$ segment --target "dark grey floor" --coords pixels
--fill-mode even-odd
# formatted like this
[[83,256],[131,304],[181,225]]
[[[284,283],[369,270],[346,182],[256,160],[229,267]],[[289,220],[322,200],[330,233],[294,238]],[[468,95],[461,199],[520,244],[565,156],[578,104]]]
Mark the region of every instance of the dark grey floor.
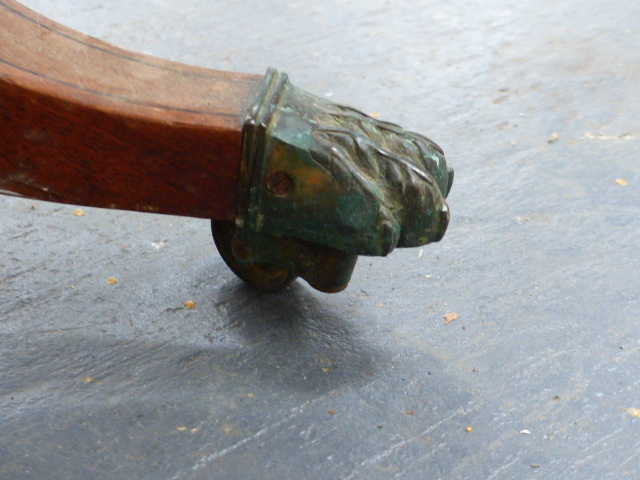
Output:
[[[449,201],[453,219],[443,242],[420,249],[398,250],[387,258],[361,258],[349,289],[335,296],[321,294],[298,282],[279,295],[261,295],[243,286],[226,268],[213,247],[207,221],[89,209],[74,217],[74,207],[0,197],[0,478],[5,479],[543,479],[640,479],[640,393],[640,158],[640,3],[588,0],[466,2],[314,1],[29,0],[24,3],[61,22],[125,47],[212,68],[259,73],[271,65],[289,73],[295,84],[429,135],[442,145],[457,175]],[[445,325],[443,314],[457,312],[458,320]],[[195,310],[182,308],[186,300],[195,300]]]

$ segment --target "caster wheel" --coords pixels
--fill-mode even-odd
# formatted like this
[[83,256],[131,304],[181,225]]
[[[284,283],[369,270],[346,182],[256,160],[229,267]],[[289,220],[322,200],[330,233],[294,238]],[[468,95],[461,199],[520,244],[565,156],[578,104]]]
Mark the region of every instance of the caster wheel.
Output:
[[242,280],[249,285],[259,290],[272,293],[280,290],[297,278],[297,274],[287,269],[267,263],[242,263],[237,260],[233,253],[233,240],[235,233],[235,222],[231,221],[222,221],[212,220],[211,225],[213,238],[217,248],[221,256],[229,268]]

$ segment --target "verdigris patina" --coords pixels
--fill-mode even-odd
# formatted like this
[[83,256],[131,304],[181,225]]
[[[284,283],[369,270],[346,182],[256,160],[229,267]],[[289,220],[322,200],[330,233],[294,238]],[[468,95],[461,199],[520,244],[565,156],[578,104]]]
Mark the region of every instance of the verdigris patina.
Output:
[[[266,275],[264,269],[283,269],[278,277],[282,282],[272,281],[263,289],[276,289],[299,275],[320,291],[339,291],[347,286],[358,255],[387,255],[396,247],[413,247],[441,240],[450,219],[446,198],[453,182],[453,170],[447,167],[442,148],[424,136],[403,130],[400,126],[377,120],[357,110],[327,101],[292,85],[286,75],[270,69],[255,104],[251,108],[244,127],[239,206],[235,226],[226,227],[226,238],[230,243],[225,259],[241,278],[246,278],[253,267],[259,267],[258,277]],[[256,280],[249,277],[249,283],[256,284]]]

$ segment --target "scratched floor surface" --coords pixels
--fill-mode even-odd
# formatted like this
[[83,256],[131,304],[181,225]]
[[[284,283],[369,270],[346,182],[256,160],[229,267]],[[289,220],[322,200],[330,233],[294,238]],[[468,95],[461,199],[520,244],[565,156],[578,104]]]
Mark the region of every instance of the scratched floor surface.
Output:
[[[420,249],[398,250],[387,258],[361,258],[348,291],[330,297],[297,282],[277,296],[256,293],[234,278],[215,251],[206,221],[91,209],[76,217],[75,207],[0,197],[0,478],[5,479],[503,479],[640,479],[640,187],[640,62],[639,3],[589,0],[465,2],[309,1],[231,2],[200,0],[165,1],[25,0],[25,4],[56,20],[121,46],[188,63],[259,74],[272,65],[288,73],[297,85],[431,136],[443,147],[457,175],[449,201],[453,219],[443,242]],[[444,324],[446,313],[457,313],[457,320]],[[182,306],[192,299],[196,309]]]

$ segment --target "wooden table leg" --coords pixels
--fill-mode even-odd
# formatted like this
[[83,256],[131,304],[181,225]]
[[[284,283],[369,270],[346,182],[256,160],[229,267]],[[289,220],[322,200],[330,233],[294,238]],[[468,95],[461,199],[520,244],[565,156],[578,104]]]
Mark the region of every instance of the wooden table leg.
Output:
[[11,0],[0,0],[0,190],[37,199],[91,206],[219,219],[234,219],[243,121],[263,77],[194,67],[120,49],[55,23]]

